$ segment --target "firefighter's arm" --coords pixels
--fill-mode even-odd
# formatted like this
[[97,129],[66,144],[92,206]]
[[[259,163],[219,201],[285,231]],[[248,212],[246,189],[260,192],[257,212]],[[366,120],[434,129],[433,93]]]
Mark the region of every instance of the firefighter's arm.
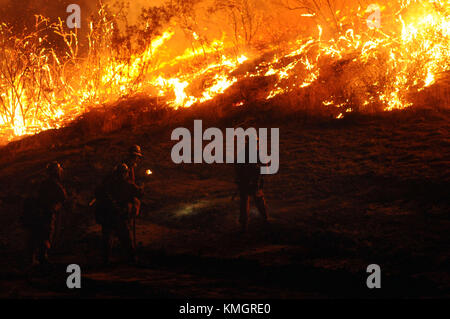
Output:
[[129,183],[130,187],[131,197],[141,199],[144,195],[144,186],[138,186],[138,185],[134,183]]

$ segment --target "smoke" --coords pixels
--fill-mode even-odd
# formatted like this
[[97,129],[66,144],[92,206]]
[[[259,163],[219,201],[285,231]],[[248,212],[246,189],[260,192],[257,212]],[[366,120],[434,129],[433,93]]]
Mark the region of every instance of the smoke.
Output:
[[[195,10],[182,17],[175,17],[171,22],[171,27],[175,29],[175,36],[166,45],[179,53],[181,49],[215,41],[223,42],[240,50],[242,46],[264,48],[267,44],[276,45],[292,39],[296,39],[303,34],[308,35],[317,33],[316,18],[302,16],[302,10],[293,10],[287,7],[310,1],[292,0],[197,0]],[[99,2],[103,2],[113,11],[119,11],[125,3],[124,12],[128,25],[133,25],[142,22],[141,17],[142,9],[166,4],[175,0],[30,0],[21,0],[19,6],[16,0],[0,0],[0,22],[5,22],[11,25],[19,32],[24,29],[33,27],[35,20],[35,15],[42,15],[55,21],[59,18],[64,22],[70,14],[66,12],[68,4],[78,4],[81,9],[81,28],[78,32],[81,47],[86,47],[86,36],[89,31],[88,23],[97,10]],[[345,7],[348,2],[343,0],[330,1],[333,5],[333,10]],[[323,12],[324,17],[331,10],[324,5]],[[118,25],[120,29],[125,30],[122,19]],[[327,23],[321,23],[325,33],[327,30]],[[211,8],[221,8],[211,12]]]
[[[142,9],[146,7],[159,6],[163,5],[166,1],[162,0],[133,0],[129,1],[125,1],[123,2],[128,3],[128,12],[127,17],[130,23],[132,24],[137,22],[140,16]],[[114,7],[114,3],[118,1],[116,0],[108,0],[104,2],[108,4]]]
[[[35,21],[35,15],[42,15],[49,18],[54,21],[59,18],[65,22],[69,14],[66,11],[68,5],[73,4],[78,4],[81,8],[81,34],[85,33],[91,16],[96,12],[99,1],[95,0],[21,0],[19,5],[17,0],[0,0],[0,22],[5,22],[11,25],[18,31],[32,27]],[[197,20],[196,23],[206,32],[210,35],[214,34],[214,37],[220,38],[224,32],[228,34],[233,33],[235,30],[227,30],[224,22],[229,18],[226,12],[217,13],[213,15],[207,10],[221,1],[215,0],[202,0],[198,2],[195,14]],[[102,0],[102,2],[110,7],[113,11],[119,9],[121,3],[126,4],[126,10],[127,22],[132,25],[138,23],[143,8],[162,5],[171,1],[169,0]],[[262,11],[267,16],[271,16],[271,23],[277,28],[276,23],[282,21],[285,25],[289,20],[298,25],[299,21],[292,17],[298,13],[291,13],[290,19],[280,19],[280,17],[274,17],[272,13],[275,12],[273,4],[280,0],[227,0],[222,3],[242,3],[246,2],[250,3],[254,9],[250,14],[255,16],[262,17]],[[266,27],[269,25],[260,20],[260,25]],[[278,5],[276,9],[281,9]],[[277,18],[275,22],[273,18]]]
[[18,30],[31,27],[35,21],[35,15],[42,15],[54,20],[60,18],[65,21],[68,15],[66,11],[68,5],[76,3],[82,8],[82,19],[86,24],[86,19],[95,9],[96,4],[95,1],[85,0],[21,0],[19,5],[17,0],[0,0],[0,20],[9,24]]

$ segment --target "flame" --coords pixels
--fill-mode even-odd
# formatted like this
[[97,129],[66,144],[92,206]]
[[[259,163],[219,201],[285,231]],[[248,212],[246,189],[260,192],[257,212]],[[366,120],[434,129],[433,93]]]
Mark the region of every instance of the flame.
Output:
[[[400,7],[392,17],[393,25],[379,29],[361,29],[360,25],[353,23],[343,24],[351,17],[342,17],[339,21],[342,31],[327,39],[324,26],[318,25],[314,36],[300,38],[277,48],[271,58],[267,58],[266,52],[257,53],[239,49],[223,33],[221,38],[203,42],[204,36],[192,30],[191,38],[197,43],[177,54],[172,51],[169,44],[178,33],[172,25],[151,41],[142,49],[122,56],[115,52],[110,37],[116,27],[104,17],[105,11],[99,10],[103,25],[90,22],[89,51],[86,57],[78,53],[78,34],[64,30],[62,21],[53,24],[43,16],[36,19],[36,31],[22,37],[14,35],[8,25],[0,24],[1,57],[0,72],[0,133],[5,132],[10,138],[61,127],[90,108],[114,101],[121,97],[142,92],[165,97],[168,105],[176,109],[188,107],[213,100],[240,81],[260,77],[269,79],[263,99],[270,100],[293,91],[298,92],[326,87],[319,103],[321,107],[338,110],[335,118],[341,118],[356,108],[363,109],[377,104],[387,111],[409,107],[414,104],[408,99],[409,92],[420,91],[434,84],[441,73],[449,70],[450,60],[449,22],[449,0],[430,0],[426,1],[404,0],[397,3]],[[47,41],[45,35],[39,31],[44,29],[62,37],[67,51],[62,55],[42,45]],[[331,67],[339,85],[337,89],[328,88]],[[340,83],[339,74],[343,72],[350,69],[347,83]],[[246,73],[236,71],[249,61]],[[233,105],[240,106],[246,104],[240,97]],[[368,13],[363,9],[359,8],[358,17]],[[314,13],[304,13],[303,17],[316,17]],[[22,72],[10,73],[10,68],[17,68]]]
[[[407,21],[401,14],[397,20],[402,26],[400,34],[394,33],[388,34],[380,31],[376,36],[364,34],[355,34],[354,30],[350,28],[343,35],[325,42],[321,40],[323,28],[319,26],[319,39],[305,41],[297,48],[283,57],[299,56],[299,59],[284,67],[278,69],[273,66],[279,59],[274,60],[265,76],[278,75],[279,80],[290,78],[294,75],[290,71],[302,66],[304,70],[309,71],[303,78],[303,82],[296,83],[299,88],[306,88],[315,82],[320,76],[320,61],[326,57],[338,60],[344,60],[349,53],[359,53],[353,62],[361,63],[363,68],[375,60],[380,59],[382,54],[389,58],[385,63],[386,68],[384,76],[390,78],[390,82],[376,92],[376,96],[369,96],[361,105],[366,106],[377,101],[383,103],[385,111],[407,108],[413,104],[406,99],[407,93],[414,88],[420,90],[433,84],[436,79],[436,75],[449,69],[449,14],[433,10],[433,6],[448,7],[450,1],[408,1],[404,7],[421,6],[420,14],[410,16]],[[280,80],[274,89],[267,95],[267,99],[271,99],[278,95],[289,92],[293,87],[283,86]],[[312,59],[308,59],[307,54],[312,46],[320,46]],[[324,97],[324,105],[334,104]],[[338,118],[344,115],[339,114]]]

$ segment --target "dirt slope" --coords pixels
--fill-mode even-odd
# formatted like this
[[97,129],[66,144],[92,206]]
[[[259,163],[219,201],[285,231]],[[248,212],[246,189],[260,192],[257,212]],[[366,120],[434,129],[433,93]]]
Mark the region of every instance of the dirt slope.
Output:
[[[437,297],[450,296],[449,173],[450,156],[449,111],[418,110],[335,120],[317,120],[298,113],[281,116],[275,110],[235,113],[218,119],[202,111],[186,111],[182,117],[149,110],[146,114],[152,121],[140,124],[133,117],[127,125],[99,130],[80,125],[56,132],[49,132],[0,149],[0,251],[3,257],[0,261],[0,296],[5,297],[146,297],[153,298],[176,297],[251,297],[300,298],[323,297]],[[271,225],[264,225],[253,210],[249,232],[244,236],[237,231],[238,201],[231,198],[235,190],[232,167],[228,165],[174,165],[170,159],[172,129],[180,126],[191,127],[194,118],[204,118],[204,127],[233,127],[243,123],[247,126],[280,128],[280,173],[266,179],[266,193],[272,219]],[[138,221],[137,233],[139,244],[140,265],[133,267],[118,263],[108,268],[100,267],[100,229],[88,207],[94,188],[105,174],[119,161],[131,143],[141,144],[146,154],[141,169],[150,168],[155,174],[143,180],[146,190],[142,215]],[[26,275],[23,259],[24,232],[18,221],[21,210],[21,198],[31,191],[40,178],[42,169],[49,160],[60,160],[65,168],[65,179],[71,194],[72,209],[66,212],[63,222],[64,231],[52,257],[53,267],[47,274]],[[65,267],[70,263],[81,264],[85,286],[80,291],[70,292],[65,287]],[[365,286],[367,264],[380,264],[383,273],[382,290],[370,291]],[[90,130],[96,134],[84,134]]]

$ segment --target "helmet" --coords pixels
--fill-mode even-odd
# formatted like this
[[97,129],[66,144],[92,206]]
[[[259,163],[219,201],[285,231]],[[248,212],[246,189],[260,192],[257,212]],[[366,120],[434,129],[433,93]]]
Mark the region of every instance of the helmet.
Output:
[[62,176],[63,169],[61,165],[56,161],[55,161],[48,164],[47,165],[46,169],[49,176],[50,177],[60,179]]
[[132,155],[139,157],[143,157],[141,149],[142,148],[138,145],[133,145],[129,150],[129,154]]
[[114,171],[114,175],[117,177],[121,178],[125,178],[127,177],[129,173],[129,169],[127,165],[124,163],[121,164],[115,167]]

